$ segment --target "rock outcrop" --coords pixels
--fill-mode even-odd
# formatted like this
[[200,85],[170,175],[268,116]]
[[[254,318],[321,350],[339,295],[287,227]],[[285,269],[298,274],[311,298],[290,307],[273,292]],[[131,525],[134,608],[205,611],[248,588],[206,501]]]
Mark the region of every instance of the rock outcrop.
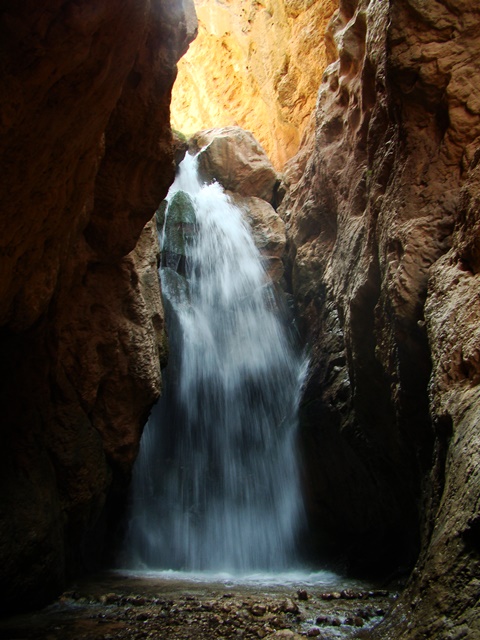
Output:
[[190,152],[197,154],[199,174],[206,183],[217,181],[227,192],[232,202],[242,210],[251,227],[253,238],[265,261],[265,268],[274,282],[282,280],[284,273],[283,258],[286,242],[285,223],[276,211],[276,206],[280,197],[278,189],[280,182],[280,176],[275,170],[263,149],[251,132],[243,130],[239,127],[224,127],[198,132],[189,139]]
[[197,133],[191,138],[189,143],[192,150],[198,151],[198,167],[200,176],[207,181],[217,180],[225,189],[235,191],[244,196],[255,196],[273,204],[280,179],[265,152],[251,133],[238,127],[227,127],[222,129],[218,128]]
[[388,624],[378,628],[378,638],[461,637],[467,628],[478,633],[478,586],[479,552],[478,503],[480,492],[478,469],[479,369],[478,332],[478,209],[480,134],[479,6],[464,1],[423,3],[412,0],[393,0],[389,3],[343,0],[329,27],[327,50],[331,57],[318,95],[315,132],[306,138],[302,153],[287,166],[285,183],[289,186],[281,210],[287,221],[290,283],[298,305],[303,333],[312,346],[310,372],[303,405],[303,438],[311,519],[325,535],[324,548],[342,546],[356,570],[410,568],[421,546],[420,560]]
[[102,536],[128,480],[143,425],[161,386],[159,359],[165,361],[166,351],[156,260],[156,233],[148,222],[174,177],[173,147],[169,121],[170,94],[178,60],[194,36],[196,21],[192,2],[127,1],[115,7],[106,2],[49,2],[38,4],[3,2],[1,14],[0,119],[1,170],[0,270],[1,432],[0,547],[2,608],[30,607],[51,597],[68,576],[84,568],[102,553]]
[[278,170],[298,149],[300,140],[315,104],[316,94],[326,62],[325,28],[337,5],[336,0],[229,0],[222,2],[211,0],[196,0],[196,6],[199,18],[199,36],[179,66],[179,78],[175,85],[172,102],[172,120],[174,127],[189,135],[201,129],[238,125],[253,132]]

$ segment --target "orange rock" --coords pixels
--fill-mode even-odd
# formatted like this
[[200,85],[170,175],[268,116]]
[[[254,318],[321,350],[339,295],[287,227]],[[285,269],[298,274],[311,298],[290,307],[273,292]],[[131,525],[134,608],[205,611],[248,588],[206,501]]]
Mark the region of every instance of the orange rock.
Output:
[[172,125],[187,134],[203,129],[236,124],[253,132],[278,170],[296,153],[302,135],[315,104],[317,90],[327,63],[325,47],[325,28],[338,3],[331,0],[296,1],[274,0],[260,3],[253,0],[232,0],[220,3],[213,0],[197,0],[196,7],[199,18],[199,36],[179,65],[179,77],[175,85],[172,101]]
[[255,196],[273,204],[277,184],[280,180],[265,152],[251,133],[238,127],[226,127],[202,131],[194,135],[189,141],[190,147],[198,151],[198,166],[200,175],[207,181],[217,180],[227,190],[234,191],[244,196]]

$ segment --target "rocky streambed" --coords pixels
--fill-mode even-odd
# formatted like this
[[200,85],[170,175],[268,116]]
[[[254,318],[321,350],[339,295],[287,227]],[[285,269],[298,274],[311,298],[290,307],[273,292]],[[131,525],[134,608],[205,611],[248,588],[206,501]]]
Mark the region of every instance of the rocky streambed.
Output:
[[353,637],[368,638],[370,629],[380,622],[398,596],[396,592],[356,584],[352,586],[326,584],[308,585],[293,582],[286,585],[251,584],[236,584],[228,582],[203,582],[160,576],[134,576],[109,572],[91,580],[75,584],[50,606],[38,612],[14,616],[0,621],[0,639],[5,640],[113,640],[119,639],[222,640],[233,638],[276,640],[300,640],[304,637],[316,637],[322,640]]

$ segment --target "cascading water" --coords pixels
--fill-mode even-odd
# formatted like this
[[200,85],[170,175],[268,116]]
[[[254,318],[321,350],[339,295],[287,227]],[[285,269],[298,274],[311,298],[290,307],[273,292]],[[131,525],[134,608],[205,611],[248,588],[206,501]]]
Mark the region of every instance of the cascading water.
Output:
[[296,536],[303,523],[303,507],[300,492],[295,446],[296,414],[304,364],[283,323],[274,292],[241,211],[231,204],[219,184],[203,185],[198,181],[195,159],[187,154],[169,194],[162,236],[161,278],[169,328],[170,356],[163,397],[154,410],[146,428],[134,472],[132,512],[127,546],[131,567],[140,568],[245,573],[263,571],[280,571],[294,566]]

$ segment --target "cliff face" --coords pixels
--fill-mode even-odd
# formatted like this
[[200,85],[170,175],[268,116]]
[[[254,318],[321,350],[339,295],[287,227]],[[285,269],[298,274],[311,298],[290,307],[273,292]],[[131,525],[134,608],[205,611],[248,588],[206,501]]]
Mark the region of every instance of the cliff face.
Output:
[[347,552],[352,564],[363,570],[376,566],[408,567],[421,543],[421,558],[388,628],[379,630],[379,637],[420,637],[420,629],[430,637],[445,638],[474,623],[479,555],[477,506],[480,493],[478,471],[479,360],[478,343],[478,207],[480,135],[479,8],[465,1],[422,3],[412,0],[394,0],[390,2],[344,1],[330,24],[328,50],[333,53],[317,98],[315,131],[286,170],[287,194],[281,208],[287,221],[291,285],[298,305],[304,334],[312,345],[312,363],[303,406],[303,432],[311,517],[326,533],[325,546],[335,539]]
[[172,122],[174,127],[188,134],[207,128],[237,125],[252,132],[264,148],[277,169],[298,150],[300,140],[315,104],[316,93],[326,64],[325,28],[337,4],[334,0],[228,0],[220,2],[209,0],[197,0],[196,5],[199,21],[199,36],[179,65],[179,76],[174,89],[172,104]]
[[130,472],[138,446],[139,435],[150,406],[161,390],[159,358],[165,359],[163,316],[156,273],[156,233],[148,222],[174,177],[173,150],[169,121],[170,90],[176,74],[176,62],[195,34],[195,15],[192,3],[128,1],[115,8],[106,2],[75,3],[53,0],[39,4],[2,2],[0,18],[1,77],[0,98],[0,199],[3,208],[0,223],[0,290],[1,408],[2,412],[0,554],[2,566],[0,597],[3,607],[32,606],[60,588],[66,576],[85,566],[92,558],[92,541],[101,549],[101,533]]

